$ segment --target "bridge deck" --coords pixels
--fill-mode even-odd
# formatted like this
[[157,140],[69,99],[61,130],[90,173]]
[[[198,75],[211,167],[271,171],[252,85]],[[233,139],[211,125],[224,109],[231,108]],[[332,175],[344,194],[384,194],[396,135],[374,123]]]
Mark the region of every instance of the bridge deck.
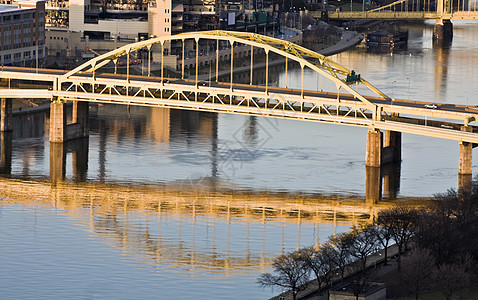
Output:
[[[435,104],[428,102],[397,99],[389,100],[380,97],[364,96],[372,105],[367,104],[349,94],[260,86],[243,84],[175,79],[170,78],[161,83],[161,78],[142,76],[128,76],[103,73],[92,77],[92,73],[79,73],[69,78],[69,84],[64,84],[57,90],[52,89],[56,76],[66,73],[61,70],[38,70],[26,68],[5,68],[0,74],[0,78],[16,79],[38,81],[44,88],[26,89],[14,89],[15,81],[2,82],[6,89],[0,90],[0,97],[17,98],[45,98],[134,105],[169,107],[180,109],[243,114],[322,122],[346,125],[368,127],[423,135],[460,141],[478,143],[478,131],[475,127],[472,132],[460,131],[461,126],[478,119],[478,107],[448,104]],[[374,108],[381,115],[374,120]]]

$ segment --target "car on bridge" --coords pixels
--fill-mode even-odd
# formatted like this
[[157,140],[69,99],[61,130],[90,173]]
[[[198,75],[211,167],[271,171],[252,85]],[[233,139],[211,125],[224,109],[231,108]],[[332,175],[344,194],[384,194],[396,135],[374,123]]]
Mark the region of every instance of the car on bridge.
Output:
[[424,107],[428,109],[436,109],[439,107],[435,104],[425,104]]

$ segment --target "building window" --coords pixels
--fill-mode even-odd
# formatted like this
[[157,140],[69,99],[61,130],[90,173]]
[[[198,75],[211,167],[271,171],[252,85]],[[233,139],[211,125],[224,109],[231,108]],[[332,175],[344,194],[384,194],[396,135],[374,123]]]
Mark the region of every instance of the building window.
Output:
[[5,56],[4,54],[4,58],[3,56],[4,60],[11,60],[11,54],[6,54]]
[[21,53],[14,53],[14,58],[21,58]]

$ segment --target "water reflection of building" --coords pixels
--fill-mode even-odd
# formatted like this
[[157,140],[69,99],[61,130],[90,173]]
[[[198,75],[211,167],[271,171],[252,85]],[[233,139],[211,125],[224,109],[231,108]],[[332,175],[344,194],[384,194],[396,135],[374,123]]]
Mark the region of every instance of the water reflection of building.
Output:
[[167,186],[159,187],[108,185],[96,183],[70,183],[53,185],[44,181],[28,181],[0,178],[0,191],[2,197],[32,205],[52,206],[70,215],[82,227],[98,236],[102,241],[120,248],[132,255],[136,255],[153,260],[158,263],[169,263],[184,269],[192,270],[198,267],[213,272],[218,269],[231,270],[238,270],[268,265],[277,252],[268,251],[268,243],[273,242],[284,250],[299,246],[302,240],[312,240],[310,235],[313,231],[315,243],[319,243],[319,231],[331,224],[331,233],[340,225],[346,226],[371,222],[378,211],[395,203],[381,203],[372,207],[363,200],[351,199],[330,200],[305,196],[285,194],[239,193],[220,193],[196,192],[194,188],[174,187]]

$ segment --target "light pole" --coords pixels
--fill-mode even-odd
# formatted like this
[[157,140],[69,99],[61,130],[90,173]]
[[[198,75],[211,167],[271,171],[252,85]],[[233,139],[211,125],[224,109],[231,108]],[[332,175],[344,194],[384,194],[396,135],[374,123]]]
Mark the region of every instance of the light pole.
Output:
[[410,79],[411,78],[407,77],[408,83],[408,100],[410,100]]
[[393,81],[392,84],[392,95],[390,96],[392,96],[391,100],[391,104],[393,104],[394,90],[394,85],[396,82],[397,81]]

